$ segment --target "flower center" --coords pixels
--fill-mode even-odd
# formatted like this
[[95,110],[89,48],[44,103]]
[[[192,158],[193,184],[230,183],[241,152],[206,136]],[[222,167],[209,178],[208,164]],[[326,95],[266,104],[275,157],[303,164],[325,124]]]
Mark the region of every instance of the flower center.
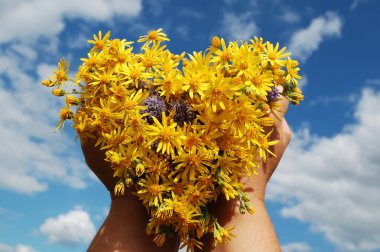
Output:
[[165,142],[169,141],[171,138],[170,130],[166,128],[163,128],[161,131],[160,135],[160,139]]
[[277,56],[275,52],[273,51],[268,54],[268,58],[271,60],[276,60]]
[[150,31],[148,34],[148,40],[156,40],[158,36],[158,35],[157,31]]
[[149,186],[149,191],[151,195],[159,195],[161,193],[161,189],[160,185],[156,184],[153,184]]

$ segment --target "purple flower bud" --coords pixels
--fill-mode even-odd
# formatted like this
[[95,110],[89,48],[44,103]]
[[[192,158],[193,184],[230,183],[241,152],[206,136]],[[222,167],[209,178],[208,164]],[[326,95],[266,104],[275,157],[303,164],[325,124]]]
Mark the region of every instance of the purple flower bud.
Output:
[[272,102],[277,101],[277,100],[280,95],[280,94],[279,90],[273,87],[272,88],[272,89],[267,95],[268,102]]
[[190,109],[190,108],[187,102],[177,101],[171,104],[171,106],[170,110],[171,110],[175,109],[176,111],[174,116],[174,120],[178,125],[183,126],[185,122],[188,123],[192,122],[196,117],[196,113]]
[[147,120],[149,124],[153,124],[153,116],[157,118],[160,122],[162,118],[162,112],[166,111],[166,107],[165,102],[164,100],[157,96],[151,96],[147,98],[143,103],[147,108],[146,109],[141,111],[141,113],[149,113]]

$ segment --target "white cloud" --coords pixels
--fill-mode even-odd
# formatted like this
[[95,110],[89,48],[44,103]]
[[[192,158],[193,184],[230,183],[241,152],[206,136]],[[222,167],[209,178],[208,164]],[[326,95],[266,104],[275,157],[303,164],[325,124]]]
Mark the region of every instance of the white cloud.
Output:
[[313,106],[333,106],[334,103],[338,103],[347,104],[345,105],[353,104],[357,102],[359,97],[358,94],[354,93],[352,94],[344,94],[333,96],[324,96],[318,97],[314,99],[307,101],[308,105]]
[[247,3],[251,5],[252,7],[256,7],[258,5],[258,1],[256,0],[241,1],[239,0],[223,0],[223,2],[224,2],[228,5],[237,5],[241,4],[241,2]]
[[181,37],[186,38],[188,37],[189,33],[189,27],[184,25],[178,25],[180,26],[176,26],[175,29],[175,30]]
[[77,208],[64,214],[61,214],[54,218],[50,218],[46,219],[39,229],[41,233],[47,236],[49,243],[60,244],[71,246],[74,246],[91,241],[94,236],[96,232],[95,227],[90,217],[89,213],[85,211],[80,208]]
[[259,34],[259,29],[256,24],[252,17],[251,13],[247,12],[242,14],[236,15],[232,13],[225,13],[222,21],[222,25],[223,29],[222,33],[226,34],[229,40],[247,40]]
[[301,19],[300,15],[296,12],[292,10],[284,10],[282,14],[279,16],[280,20],[281,20],[287,23],[291,23],[290,24],[299,22]]
[[311,247],[306,243],[300,242],[293,242],[295,243],[291,243],[284,245],[281,246],[282,252],[307,252],[311,251]]
[[146,3],[148,6],[149,11],[155,16],[157,17],[161,15],[163,10],[163,8],[166,4],[170,2],[170,0],[148,0],[150,1],[146,1]]
[[357,8],[359,4],[363,4],[370,1],[371,0],[353,0],[350,6],[350,10],[352,11],[356,9]]
[[289,51],[292,52],[292,56],[301,60],[305,61],[311,54],[317,50],[319,46],[325,39],[329,38],[338,37],[341,35],[341,31],[343,24],[341,17],[337,14],[333,12],[328,12],[324,15],[313,19],[308,27],[297,31],[293,34],[290,40],[289,47]]
[[366,79],[365,82],[366,85],[378,85],[376,86],[380,85],[380,79]]
[[[0,89],[0,104],[2,111],[0,126],[0,140],[3,144],[0,148],[0,157],[1,161],[0,168],[0,187],[22,193],[34,193],[46,190],[49,182],[63,183],[74,188],[82,188],[86,186],[85,180],[88,176],[88,170],[85,166],[79,150],[74,148],[74,141],[65,135],[53,134],[54,128],[58,118],[60,102],[49,94],[50,90],[40,85],[39,79],[30,75],[22,68],[29,68],[46,78],[51,75],[51,66],[44,64],[35,67],[32,61],[33,57],[18,57],[12,48],[4,51],[4,56],[0,56],[0,78],[4,83]],[[31,53],[26,50],[26,54]]]
[[310,223],[312,230],[324,234],[325,238],[340,248],[349,251],[371,251],[380,248],[380,212],[378,211],[380,202],[380,157],[379,153],[380,139],[379,131],[380,125],[380,92],[372,89],[364,89],[356,108],[355,113],[356,123],[347,126],[338,134],[330,138],[314,136],[307,127],[297,132],[269,186],[268,198],[272,200],[281,201],[285,204],[281,211],[283,217],[292,217]]
[[182,8],[184,9],[180,9],[178,13],[180,16],[187,17],[199,20],[200,18],[201,20],[204,16],[204,13],[199,12],[193,9],[187,8]]
[[142,8],[141,0],[131,0],[127,1],[119,0],[93,0],[90,5],[86,1],[68,0],[65,1],[55,0],[50,1],[40,0],[8,1],[2,2],[0,10],[0,22],[2,25],[2,31],[0,34],[0,44],[16,40],[35,40],[40,37],[53,37],[60,33],[65,27],[64,19],[79,19],[95,21],[107,21],[115,16],[132,17],[138,16]]
[[303,74],[302,78],[299,82],[299,88],[303,89],[308,83],[308,76],[305,74]]
[[18,244],[14,247],[5,244],[1,244],[0,242],[0,252],[37,252],[36,250],[29,246],[22,244]]

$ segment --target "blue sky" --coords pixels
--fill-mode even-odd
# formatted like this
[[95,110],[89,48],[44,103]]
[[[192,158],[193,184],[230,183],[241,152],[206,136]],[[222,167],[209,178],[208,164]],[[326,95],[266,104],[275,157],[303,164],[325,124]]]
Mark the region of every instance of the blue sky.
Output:
[[171,39],[168,47],[175,52],[204,50],[209,44],[212,36],[218,35],[230,40],[246,40],[256,35],[288,47],[294,57],[300,61],[303,88],[305,100],[299,107],[291,107],[286,117],[293,131],[292,142],[270,183],[267,195],[267,205],[284,252],[351,251],[380,251],[380,157],[378,153],[380,138],[380,70],[378,61],[380,38],[380,1],[372,0],[326,1],[242,0],[205,1],[143,0],[102,0],[82,1],[6,0],[0,2],[0,139],[0,252],[84,251],[107,213],[109,205],[108,194],[86,167],[73,131],[68,127],[63,134],[53,134],[61,102],[49,95],[49,91],[39,85],[39,81],[51,75],[51,71],[61,56],[71,60],[73,72],[90,47],[85,41],[99,30],[111,30],[112,37],[134,40],[151,30],[162,27]]

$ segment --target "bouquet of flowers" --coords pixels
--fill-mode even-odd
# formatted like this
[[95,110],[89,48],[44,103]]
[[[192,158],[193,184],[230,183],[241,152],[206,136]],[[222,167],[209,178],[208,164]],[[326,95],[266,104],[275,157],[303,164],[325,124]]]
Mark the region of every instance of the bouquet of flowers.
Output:
[[[285,49],[256,37],[248,42],[225,42],[224,38],[213,37],[209,48],[204,51],[178,55],[171,53],[164,44],[169,38],[160,29],[151,31],[137,40],[141,45],[139,53],[133,51],[132,42],[122,39],[110,39],[110,33],[94,35],[94,39],[87,41],[93,45],[73,79],[68,76],[69,62],[61,59],[53,76],[41,83],[48,87],[53,87],[53,95],[66,97],[57,128],[63,128],[65,121],[69,119],[81,139],[95,139],[97,146],[105,151],[106,157],[119,181],[115,184],[114,191],[115,195],[124,194],[126,187],[130,187],[146,208],[150,217],[146,231],[154,236],[154,242],[159,246],[165,242],[165,237],[171,233],[177,233],[183,246],[202,248],[200,238],[207,233],[212,233],[216,242],[228,241],[232,237],[231,228],[222,227],[208,209],[208,204],[222,197],[240,200],[239,211],[243,214],[247,212],[253,214],[254,210],[240,180],[243,175],[254,176],[261,162],[265,162],[267,155],[273,155],[269,148],[278,142],[268,140],[271,132],[263,128],[273,127],[275,120],[269,116],[269,112],[280,109],[279,100],[286,98],[296,105],[304,98],[298,86],[299,74],[298,62],[290,58]],[[65,82],[72,82],[77,86],[69,91],[64,89]]]

